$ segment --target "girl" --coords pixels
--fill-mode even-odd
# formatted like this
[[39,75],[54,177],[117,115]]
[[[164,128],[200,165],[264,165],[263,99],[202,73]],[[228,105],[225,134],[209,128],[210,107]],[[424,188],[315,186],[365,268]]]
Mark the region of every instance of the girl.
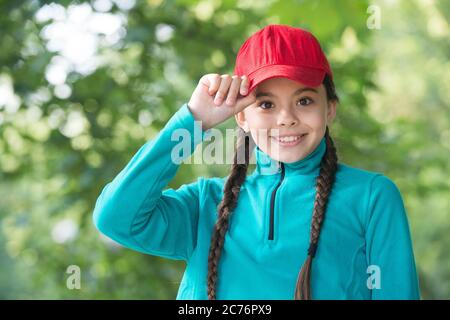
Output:
[[[202,77],[189,102],[182,105],[156,137],[145,144],[113,181],[106,185],[97,201],[93,216],[96,227],[103,233],[125,246],[148,254],[187,261],[187,265],[176,299],[419,299],[419,292],[415,264],[406,213],[400,192],[394,183],[383,174],[359,169],[338,162],[336,150],[328,128],[335,117],[337,100],[331,68],[316,38],[305,30],[284,25],[268,25],[248,38],[239,50],[233,77],[226,75],[209,74]],[[172,133],[179,129],[186,130],[195,137],[190,142],[191,149],[181,157],[186,158],[208,135],[213,127],[231,117],[235,117],[240,132],[231,172],[228,177],[205,179],[201,177],[194,183],[182,185],[179,189],[164,189],[175,175],[180,163],[173,160],[172,152],[178,142],[172,140]],[[252,173],[247,174],[251,149],[255,151],[256,167]],[[202,132],[196,139],[195,130]]]

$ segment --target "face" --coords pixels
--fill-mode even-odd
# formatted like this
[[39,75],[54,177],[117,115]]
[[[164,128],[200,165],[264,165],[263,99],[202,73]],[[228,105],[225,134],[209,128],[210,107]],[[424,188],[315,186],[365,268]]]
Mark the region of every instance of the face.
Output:
[[286,78],[278,77],[265,80],[256,87],[256,102],[234,116],[238,124],[244,131],[250,132],[253,139],[260,149],[269,155],[272,159],[287,163],[291,163],[302,159],[309,155],[319,144],[326,131],[326,126],[331,124],[336,114],[336,102],[327,100],[326,91],[323,83],[318,87],[307,87],[296,81]]

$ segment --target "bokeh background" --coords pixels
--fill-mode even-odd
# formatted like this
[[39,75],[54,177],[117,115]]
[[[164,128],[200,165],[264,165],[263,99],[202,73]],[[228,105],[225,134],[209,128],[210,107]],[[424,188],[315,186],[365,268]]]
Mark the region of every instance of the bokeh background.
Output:
[[[450,195],[449,165],[450,143],[450,2],[434,0],[347,1],[241,0],[174,1],[154,0],[39,1],[35,0],[18,1],[0,0],[0,299],[175,299],[185,263],[133,252],[99,234],[92,222],[92,212],[97,198],[105,184],[111,181],[145,142],[155,136],[175,111],[188,100],[200,77],[207,73],[232,73],[236,54],[243,41],[255,31],[270,23],[278,23],[307,28],[317,36],[330,59],[341,104],[331,132],[336,142],[340,161],[359,168],[383,172],[394,181],[402,192],[409,219],[423,299],[450,299]],[[226,176],[230,165],[183,165],[170,185],[174,189],[199,177]],[[69,290],[66,285],[69,265],[78,265],[81,271],[81,289]],[[234,120],[230,119],[218,128],[234,128]],[[379,12],[379,28],[371,24]]]

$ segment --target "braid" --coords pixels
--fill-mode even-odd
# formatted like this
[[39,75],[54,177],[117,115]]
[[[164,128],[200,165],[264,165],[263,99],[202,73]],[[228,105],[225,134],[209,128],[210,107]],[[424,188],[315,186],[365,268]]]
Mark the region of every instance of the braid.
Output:
[[332,139],[329,134],[329,130],[327,125],[325,134],[327,150],[321,162],[321,166],[319,175],[317,179],[316,194],[311,225],[310,242],[307,258],[298,276],[294,299],[299,300],[311,300],[311,286],[310,284],[312,261],[315,255],[319,239],[321,228],[325,213],[328,200],[335,178],[338,160],[336,150]]
[[[249,145],[250,135],[246,133],[240,127],[237,140],[236,149],[230,175],[227,180],[224,187],[224,196],[221,202],[218,206],[218,218],[214,227],[208,259],[207,291],[209,300],[216,300],[216,290],[218,275],[218,268],[221,254],[224,244],[225,236],[228,229],[229,222],[229,218],[237,204],[238,197],[241,186],[245,180],[249,162]],[[245,160],[243,164],[239,159],[242,154],[244,152]]]

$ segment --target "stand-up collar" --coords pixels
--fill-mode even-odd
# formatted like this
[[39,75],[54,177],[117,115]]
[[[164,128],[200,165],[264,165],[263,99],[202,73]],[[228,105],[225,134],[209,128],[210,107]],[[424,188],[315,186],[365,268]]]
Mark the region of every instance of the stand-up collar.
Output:
[[[283,163],[285,170],[285,175],[303,175],[310,174],[319,169],[321,161],[326,151],[326,144],[325,137],[323,137],[318,145],[309,155],[302,159],[292,163]],[[255,174],[269,175],[274,174],[280,172],[281,162],[273,159],[267,154],[263,151],[257,146],[256,146],[254,150],[256,162]]]

